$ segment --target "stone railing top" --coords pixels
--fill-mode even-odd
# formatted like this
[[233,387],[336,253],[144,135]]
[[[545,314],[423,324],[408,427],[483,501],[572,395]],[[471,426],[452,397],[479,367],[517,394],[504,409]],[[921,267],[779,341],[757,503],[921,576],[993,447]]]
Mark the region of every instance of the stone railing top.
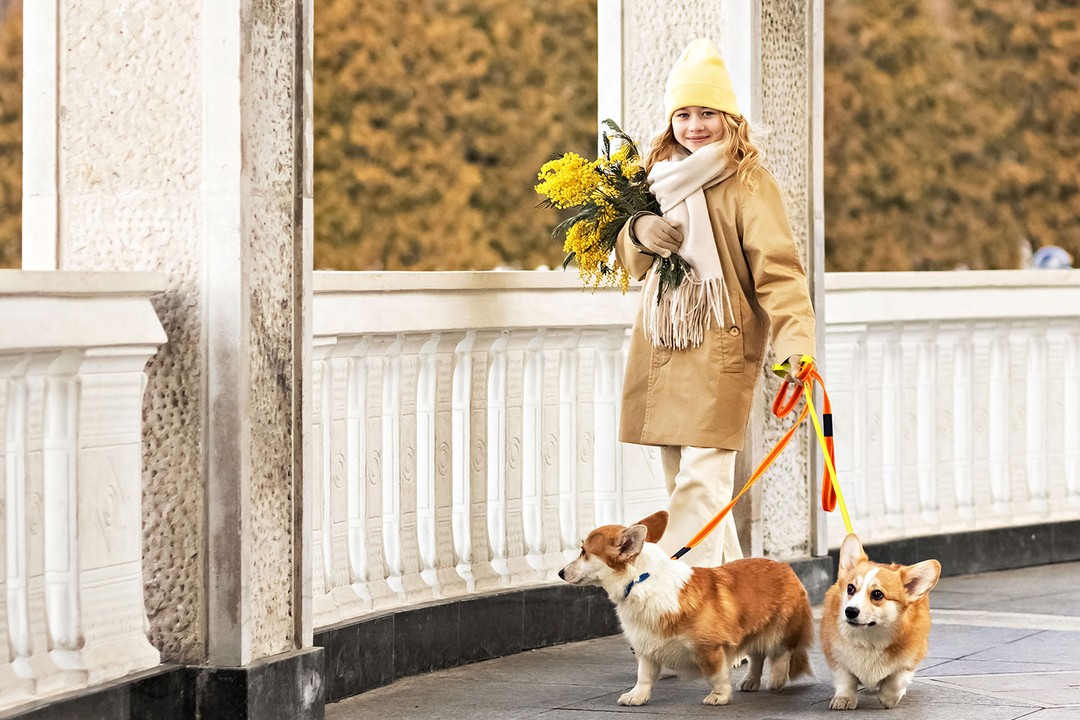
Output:
[[547,327],[599,328],[630,325],[640,299],[637,289],[633,287],[624,295],[618,288],[583,289],[575,269],[564,271],[426,272],[316,272],[314,278],[315,305],[314,324],[316,337],[362,333],[433,332],[444,330],[500,329]]
[[158,273],[126,272],[77,272],[0,270],[0,315],[4,320],[0,325],[0,352],[11,351],[120,346],[125,345],[160,345],[168,340],[149,298],[167,288],[165,275]]
[[0,270],[0,296],[19,295],[68,297],[94,295],[149,297],[166,289],[166,277],[164,273],[148,272],[89,272]]
[[908,289],[997,288],[1029,288],[1071,286],[1080,289],[1080,270],[1076,269],[1058,270],[1005,270],[910,272],[825,272],[825,287],[830,291],[877,289],[886,290]]
[[[575,270],[571,269],[564,270],[556,269],[548,271],[456,271],[434,272],[383,272],[319,271],[314,274],[314,287],[317,294],[385,291],[389,292],[428,291],[475,291],[529,289],[563,290],[581,288],[581,283]],[[598,292],[619,294],[617,288],[601,288]]]
[[1016,270],[1007,271],[903,272],[871,273],[825,273],[826,317],[829,324],[966,320],[991,321],[1008,318],[1031,317],[1058,318],[1080,316],[1080,270]]

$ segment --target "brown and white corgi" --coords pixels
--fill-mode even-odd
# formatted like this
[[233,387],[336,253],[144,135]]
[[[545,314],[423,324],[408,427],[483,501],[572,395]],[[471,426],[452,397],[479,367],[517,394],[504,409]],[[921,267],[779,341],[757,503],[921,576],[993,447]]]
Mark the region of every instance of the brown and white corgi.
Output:
[[668,521],[668,512],[660,511],[631,526],[609,525],[594,529],[583,542],[580,555],[560,571],[559,576],[571,584],[602,586],[615,606],[621,625],[638,659],[637,684],[617,699],[620,705],[642,705],[649,702],[653,686],[663,666],[679,672],[698,671],[710,682],[711,690],[703,703],[718,706],[728,703],[732,692],[730,670],[735,659],[750,657],[747,674],[737,687],[745,692],[759,689],[765,657],[771,661],[766,689],[779,689],[790,679],[813,672],[806,652],[813,638],[813,620],[806,592],[790,566],[762,558],[737,560],[716,568],[691,567],[670,557],[654,543],[661,538]]
[[918,665],[926,657],[931,624],[928,595],[939,579],[941,568],[939,561],[931,559],[909,566],[879,564],[869,561],[858,538],[850,533],[843,542],[840,551],[837,583],[826,592],[820,631],[823,652],[833,673],[835,693],[829,707],[836,710],[856,709],[857,703],[857,687],[859,683],[877,694],[882,705],[887,708],[895,707],[905,694]]

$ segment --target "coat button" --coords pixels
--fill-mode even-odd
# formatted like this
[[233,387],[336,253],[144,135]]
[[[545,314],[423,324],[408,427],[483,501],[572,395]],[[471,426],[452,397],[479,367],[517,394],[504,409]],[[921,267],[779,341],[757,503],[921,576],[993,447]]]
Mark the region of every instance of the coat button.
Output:
[[738,326],[732,326],[728,331],[731,336],[736,337],[740,335],[741,332]]

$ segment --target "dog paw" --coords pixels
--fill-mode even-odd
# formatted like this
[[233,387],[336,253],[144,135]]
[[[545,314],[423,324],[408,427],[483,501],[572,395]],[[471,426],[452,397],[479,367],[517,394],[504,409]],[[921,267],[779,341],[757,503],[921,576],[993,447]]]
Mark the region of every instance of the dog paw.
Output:
[[625,706],[638,706],[647,704],[650,699],[650,693],[633,688],[619,697],[618,704]]
[[785,678],[772,678],[765,684],[765,689],[769,691],[773,691],[782,689],[786,685],[787,679]]
[[760,678],[745,678],[737,683],[737,690],[743,692],[754,692],[760,689]]
[[704,698],[703,703],[707,705],[726,705],[730,701],[731,693],[730,687],[722,692],[712,692]]
[[830,702],[830,709],[837,710],[854,710],[857,706],[857,696],[835,695]]
[[896,693],[888,692],[890,693],[882,692],[878,696],[882,706],[888,709],[896,707],[905,694],[904,692]]

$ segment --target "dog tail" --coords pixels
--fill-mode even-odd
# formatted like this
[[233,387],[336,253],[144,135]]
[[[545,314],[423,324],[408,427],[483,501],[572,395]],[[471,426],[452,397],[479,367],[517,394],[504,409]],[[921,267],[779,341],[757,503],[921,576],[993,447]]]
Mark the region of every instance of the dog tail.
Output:
[[799,677],[804,676],[814,677],[814,673],[807,651],[805,647],[800,647],[793,650],[790,657],[788,672],[788,676],[789,680],[793,680]]

